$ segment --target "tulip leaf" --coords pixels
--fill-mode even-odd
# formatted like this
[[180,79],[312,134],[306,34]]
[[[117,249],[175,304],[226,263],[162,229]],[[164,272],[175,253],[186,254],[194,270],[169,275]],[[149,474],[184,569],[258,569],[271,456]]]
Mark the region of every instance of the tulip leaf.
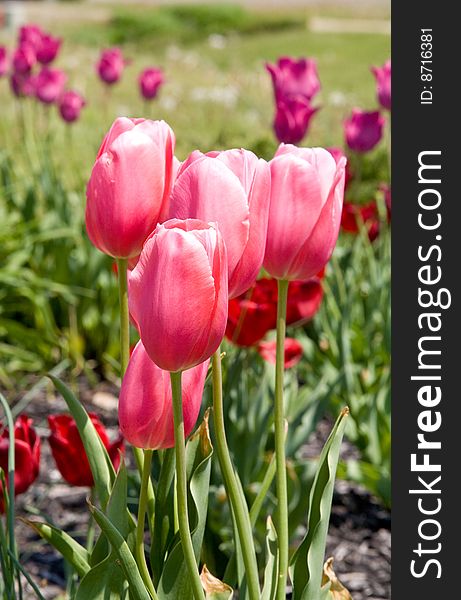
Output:
[[110,493],[115,477],[115,472],[107,451],[98,434],[88,414],[82,405],[64,383],[53,375],[49,374],[48,376],[52,381],[56,388],[62,395],[75,421],[83,443],[93,476],[97,493],[102,507],[105,508],[109,499]]
[[310,493],[306,535],[294,555],[292,561],[291,571],[293,587],[293,600],[316,600],[320,598],[323,567],[327,532],[330,516],[335,477],[339,458],[340,449],[349,410],[345,407],[338,418],[328,439],[325,444],[320,456],[315,477]]
[[23,522],[34,530],[41,537],[49,543],[73,566],[80,577],[82,577],[90,570],[89,557],[88,551],[66,533],[47,523],[20,518]]
[[[204,420],[198,429],[191,437],[186,446],[186,464],[189,487],[189,496],[188,500],[190,525],[193,545],[197,561],[199,557],[203,539],[207,514],[211,461],[213,451],[209,434],[208,422],[209,412],[207,410]],[[190,600],[192,596],[192,590],[188,573],[184,558],[179,534],[176,534],[172,541],[166,561],[164,565],[158,588],[158,594],[159,600]]]
[[277,534],[272,519],[268,516],[266,527],[266,565],[264,573],[264,580],[261,598],[261,600],[273,600],[276,598],[276,594],[278,581],[278,557]]
[[233,591],[231,587],[221,581],[210,573],[210,572],[204,564],[200,577],[205,593],[206,600],[232,600],[233,596]]

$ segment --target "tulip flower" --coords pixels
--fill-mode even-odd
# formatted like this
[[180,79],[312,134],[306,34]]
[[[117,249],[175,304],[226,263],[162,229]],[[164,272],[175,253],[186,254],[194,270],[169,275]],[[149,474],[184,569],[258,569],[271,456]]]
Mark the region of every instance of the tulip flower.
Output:
[[349,233],[358,234],[360,230],[360,223],[364,224],[371,242],[379,235],[379,216],[375,200],[372,201],[364,205],[360,205],[349,202],[344,202],[341,220],[341,226],[343,230]]
[[68,123],[72,123],[79,119],[81,110],[86,105],[85,98],[77,92],[72,90],[68,90],[61,95],[58,104],[59,111],[62,119]]
[[185,219],[194,218],[217,223],[226,243],[228,264],[229,297],[236,297],[253,284],[261,267],[264,254],[267,226],[270,186],[270,176],[268,164],[249,151],[241,149],[222,152],[211,152],[205,155],[197,151],[192,153],[180,168],[171,194],[169,214],[171,218]]
[[36,52],[41,45],[42,41],[43,33],[42,29],[37,25],[31,24],[22,26],[19,30],[18,41],[19,46],[26,44],[30,45]]
[[375,77],[377,85],[377,96],[379,104],[385,109],[391,110],[391,61],[389,60],[381,67],[372,67],[372,72]]
[[[23,493],[28,489],[35,480],[39,474],[40,452],[40,439],[32,425],[33,421],[25,415],[21,415],[16,421],[14,428],[15,446],[15,463],[14,486],[15,495]],[[0,434],[0,466],[3,470],[7,481],[8,467],[8,453],[9,443],[8,430],[4,429]],[[3,512],[3,494],[2,485],[0,481],[0,512]]]
[[[286,338],[284,341],[284,368],[287,369],[292,367],[299,363],[302,357],[303,351],[301,344],[296,339],[290,338]],[[260,342],[257,349],[262,358],[268,362],[275,365],[276,363],[276,340],[271,341]]]
[[37,50],[37,60],[43,65],[47,65],[51,63],[56,57],[59,51],[60,47],[62,43],[62,39],[57,37],[53,37],[52,35],[44,33],[41,37],[40,45]]
[[119,48],[113,48],[111,49],[103,50],[97,65],[97,71],[100,78],[105,84],[112,85],[119,81],[121,77],[126,64],[121,51]]
[[379,111],[370,112],[366,112],[356,108],[352,110],[352,116],[344,122],[344,128],[346,142],[350,149],[356,152],[363,153],[372,150],[380,141],[383,135],[384,118],[380,115]]
[[150,100],[155,98],[161,85],[164,83],[164,78],[163,71],[158,68],[147,68],[139,75],[139,85],[141,94],[146,100]]
[[193,219],[184,220],[172,219],[158,226],[145,243],[138,262],[129,277],[129,294],[130,312],[138,326],[141,339],[150,358],[162,369],[174,372],[186,370],[208,359],[217,349],[223,338],[226,326],[228,297],[226,249],[223,238],[215,226]]
[[319,277],[315,277],[307,281],[290,281],[288,288],[287,312],[286,321],[287,325],[303,325],[312,319],[319,309],[323,298],[323,289]]
[[[53,457],[63,478],[71,485],[92,487],[94,482],[89,463],[75,420],[69,415],[65,414],[49,415],[48,420],[51,433],[48,439]],[[123,452],[123,439],[120,435],[114,442],[110,442],[106,431],[103,425],[95,414],[90,413],[90,418],[101,440],[108,452],[110,458],[116,471],[120,463],[120,452]]]
[[302,58],[298,60],[288,57],[280,57],[276,65],[266,64],[267,71],[271,74],[276,102],[288,96],[301,96],[310,101],[320,90],[320,82],[318,76],[316,62],[312,59]]
[[170,192],[172,179],[173,157],[175,138],[172,130],[165,122],[140,119],[119,118],[114,123],[104,139],[96,159],[87,188],[86,225],[89,237],[94,245],[103,252],[117,258],[131,258],[140,254],[144,241],[154,229],[166,207]]
[[311,106],[310,101],[302,96],[287,96],[278,100],[276,104],[276,113],[273,128],[279,142],[296,144],[303,139],[307,132],[311,119],[318,109]]
[[0,46],[0,77],[5,76],[8,71],[9,65],[9,61],[6,47],[2,46]]
[[43,67],[36,77],[35,92],[38,99],[45,104],[51,104],[57,101],[63,92],[67,77],[65,73],[61,70],[47,67]]
[[29,74],[36,63],[36,52],[34,48],[28,43],[23,43],[15,50],[12,59],[12,64],[14,72],[18,74]]
[[387,212],[387,220],[389,224],[391,221],[391,187],[385,183],[381,183],[378,188],[384,195],[384,200]]
[[10,77],[10,83],[11,89],[14,95],[19,98],[27,97],[31,97],[35,96],[36,82],[36,77],[32,75],[28,74],[15,73],[13,72]]
[[282,144],[270,164],[272,180],[268,230],[264,263],[264,267],[269,274],[278,279],[291,280],[308,280],[321,270],[329,259],[335,246],[339,230],[343,199],[346,158],[341,158],[337,164],[329,152],[321,148],[298,148],[294,146]]
[[[331,153],[337,164],[338,164],[339,160],[347,157],[341,148],[335,147],[328,147],[327,150]],[[353,175],[350,166],[350,162],[348,161],[345,168],[345,187],[347,187],[349,183],[353,180]]]
[[[119,405],[119,420],[120,428],[125,438],[133,445],[139,448],[150,449],[159,449],[172,448],[174,444],[174,432],[172,394],[169,372],[160,369],[149,357],[141,341],[139,341],[132,354],[121,386]],[[184,424],[186,437],[191,433],[196,423],[200,410],[203,392],[209,361],[206,361],[184,372],[182,379],[182,396]]]

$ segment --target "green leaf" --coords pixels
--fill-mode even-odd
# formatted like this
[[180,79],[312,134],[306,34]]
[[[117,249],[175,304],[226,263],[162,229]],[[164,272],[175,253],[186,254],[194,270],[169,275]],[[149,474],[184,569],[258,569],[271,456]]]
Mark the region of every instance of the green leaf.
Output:
[[338,418],[320,456],[316,475],[311,489],[307,525],[307,533],[293,557],[292,564],[293,600],[318,600],[320,595],[323,565],[327,533],[330,515],[334,484],[340,449],[349,410],[345,407]]
[[88,551],[83,547],[70,536],[66,533],[47,523],[29,520],[24,518],[19,519],[33,529],[39,535],[50,544],[73,566],[80,577],[83,577],[90,569],[89,558]]
[[266,565],[264,573],[264,581],[261,600],[273,600],[276,598],[276,594],[278,581],[278,556],[277,535],[271,518],[268,516],[266,527]]
[[120,600],[124,597],[125,589],[128,585],[123,569],[111,555],[90,570],[83,578],[78,588],[75,600],[114,600]]
[[205,592],[206,600],[232,600],[233,596],[233,591],[231,587],[221,581],[210,573],[210,572],[204,564],[200,577]]
[[62,395],[75,421],[85,449],[93,476],[97,493],[102,507],[105,508],[108,502],[112,485],[115,479],[115,472],[106,449],[99,436],[88,414],[82,405],[64,383],[49,373],[49,376],[56,388]]
[[[213,451],[209,434],[208,421],[209,411],[207,411],[200,427],[190,438],[186,447],[186,460],[189,490],[188,506],[192,540],[197,561],[198,560],[202,544],[207,514],[211,460]],[[159,600],[190,600],[192,596],[192,589],[190,585],[190,580],[184,559],[179,534],[174,537],[159,583],[158,590]]]

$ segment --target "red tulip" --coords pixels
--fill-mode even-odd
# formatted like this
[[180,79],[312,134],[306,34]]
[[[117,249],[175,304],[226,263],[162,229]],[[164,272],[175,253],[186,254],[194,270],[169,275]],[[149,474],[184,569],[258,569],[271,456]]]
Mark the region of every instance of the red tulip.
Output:
[[[48,439],[55,462],[63,478],[72,485],[91,487],[95,484],[81,438],[74,419],[69,415],[65,414],[49,415],[48,420],[51,433]],[[124,449],[122,436],[118,437],[116,441],[110,443],[106,430],[95,414],[90,413],[90,418],[101,440],[108,452],[110,458],[116,471],[120,463],[120,454]]]
[[314,59],[302,58],[298,60],[289,57],[281,57],[275,65],[270,64],[266,64],[267,71],[271,74],[276,102],[288,96],[302,96],[310,101],[320,90],[320,82],[318,76],[316,63]]
[[286,325],[301,325],[306,323],[312,319],[319,309],[323,298],[323,289],[319,278],[318,277],[305,281],[290,281],[288,289],[288,293]]
[[120,49],[118,48],[113,48],[111,49],[103,50],[97,65],[97,71],[101,80],[106,84],[111,85],[119,81],[122,75],[126,62]]
[[298,94],[298,96],[286,96],[277,100],[275,120],[273,125],[276,136],[279,142],[296,144],[302,140],[306,134],[312,117],[317,112],[318,108],[313,108],[308,99]]
[[62,42],[62,38],[54,37],[50,34],[44,33],[41,37],[40,44],[37,51],[37,59],[41,64],[46,65],[50,64],[56,57],[59,51]]
[[80,112],[86,103],[84,98],[77,91],[69,90],[64,92],[60,98],[58,105],[60,114],[64,121],[71,123],[76,121],[80,116]]
[[63,91],[68,76],[61,70],[47,67],[43,67],[36,77],[35,93],[38,99],[45,104],[51,104],[57,101]]
[[145,243],[138,262],[129,279],[129,295],[130,311],[138,327],[145,349],[152,360],[162,369],[174,372],[188,369],[208,359],[217,349],[223,338],[226,325],[228,299],[226,250],[223,238],[215,226],[191,218],[184,221],[173,219],[159,226]]
[[[284,343],[284,368],[287,369],[292,367],[299,363],[302,357],[303,351],[301,344],[296,339],[290,338],[285,338]],[[272,364],[276,364],[276,341],[259,342],[258,351],[263,359]]]
[[[121,430],[126,439],[133,445],[140,448],[161,449],[174,447],[174,427],[170,373],[159,368],[149,357],[141,341],[136,346],[130,359],[126,373],[123,379],[120,395],[119,408],[119,421]],[[205,380],[209,361],[206,361],[184,372],[182,380],[182,399],[185,433],[186,437],[191,433],[196,423],[200,410]]]
[[391,61],[389,60],[381,67],[372,67],[372,72],[375,77],[377,85],[377,97],[380,104],[384,109],[391,110]]
[[270,187],[270,174],[268,164],[249,151],[241,149],[222,152],[211,152],[205,155],[197,151],[193,152],[181,166],[170,199],[170,218],[177,218],[181,219],[194,218],[217,223],[226,243],[228,264],[229,297],[235,297],[250,287],[254,283],[262,264],[266,237]]
[[10,83],[11,89],[14,95],[19,98],[26,97],[30,97],[35,96],[36,84],[36,77],[32,75],[28,74],[15,73],[13,72],[10,77]]
[[381,183],[383,184],[380,184],[378,189],[384,194],[384,199],[387,212],[387,220],[389,224],[391,221],[391,187],[385,183]]
[[[21,415],[16,421],[14,426],[15,448],[15,468],[14,481],[15,495],[20,494],[26,491],[36,479],[39,473],[40,453],[40,439],[32,425],[33,421],[25,415]],[[8,485],[8,453],[9,443],[8,430],[4,429],[0,434],[0,466],[4,471],[6,480]],[[3,512],[3,494],[2,485],[0,481],[0,512]]]
[[341,159],[337,165],[329,152],[320,148],[298,148],[294,146],[282,144],[270,163],[272,180],[268,231],[264,263],[264,267],[269,274],[277,279],[306,280],[312,277],[323,268],[333,252],[339,231],[343,198],[346,159]]
[[380,226],[379,221],[379,216],[376,202],[373,200],[365,205],[360,205],[348,202],[344,203],[342,216],[341,219],[341,226],[343,230],[356,235],[360,230],[360,222],[364,225],[368,233],[368,236],[371,242],[379,235],[379,230]]
[[13,68],[15,73],[20,74],[29,74],[33,67],[36,63],[36,52],[34,48],[28,43],[23,43],[15,50],[13,55],[12,62]]
[[147,100],[155,98],[161,85],[164,83],[164,78],[163,71],[158,68],[147,68],[139,75],[139,81],[140,91],[143,97]]
[[9,66],[9,61],[6,47],[4,46],[0,46],[0,77],[4,76],[8,72]]
[[381,141],[383,134],[384,118],[380,115],[379,111],[370,112],[366,112],[356,108],[352,110],[352,116],[344,122],[344,126],[346,142],[350,149],[356,152],[363,153],[371,150]]
[[114,123],[104,139],[96,159],[87,188],[86,225],[88,234],[93,244],[103,252],[117,258],[131,258],[140,254],[144,241],[154,229],[167,205],[172,181],[173,156],[175,139],[172,129],[164,122],[139,119],[118,118]]

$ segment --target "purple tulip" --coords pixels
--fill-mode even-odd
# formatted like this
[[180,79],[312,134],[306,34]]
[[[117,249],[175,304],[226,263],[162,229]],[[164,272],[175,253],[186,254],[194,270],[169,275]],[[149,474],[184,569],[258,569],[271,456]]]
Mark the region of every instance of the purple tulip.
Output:
[[306,134],[311,119],[318,109],[312,107],[309,100],[301,96],[288,96],[277,101],[275,118],[273,126],[275,134],[280,143],[295,144],[301,141]]
[[102,51],[97,67],[98,74],[101,80],[107,84],[110,85],[118,82],[122,75],[126,63],[123,57],[121,50],[118,48],[113,48]]
[[24,73],[13,72],[10,77],[10,83],[11,89],[14,95],[19,98],[35,96],[36,84],[36,77],[31,75],[32,74]]
[[139,81],[140,91],[143,97],[147,100],[154,99],[156,96],[160,87],[164,82],[164,78],[163,71],[158,68],[153,67],[151,68],[147,68],[141,73],[139,77]]
[[36,52],[34,47],[29,43],[25,42],[15,49],[14,54],[13,53],[12,63],[15,73],[26,74],[30,73],[33,67],[36,63]]
[[56,102],[61,95],[63,91],[67,78],[66,74],[61,70],[47,67],[43,67],[37,76],[36,81],[36,96],[42,103],[49,104]]
[[391,110],[391,61],[389,60],[381,67],[372,67],[372,72],[375,77],[377,85],[377,97],[380,104],[384,109]]
[[56,57],[59,51],[63,39],[44,33],[42,36],[40,45],[37,51],[37,60],[43,65],[47,65],[51,63]]
[[354,107],[351,117],[345,121],[344,126],[346,143],[351,150],[361,153],[366,152],[372,149],[378,144],[382,137],[383,133],[384,117],[380,115],[379,111],[367,112]]
[[7,72],[9,67],[9,62],[6,47],[2,46],[0,46],[0,77],[4,76]]
[[318,77],[316,61],[312,59],[304,58],[297,60],[290,57],[281,57],[275,65],[266,63],[266,68],[272,77],[274,92],[276,102],[288,96],[303,96],[309,101],[320,91],[320,82]]
[[86,104],[85,100],[78,92],[71,90],[67,91],[60,97],[58,106],[60,114],[64,121],[71,123],[75,121],[79,118],[81,110]]

